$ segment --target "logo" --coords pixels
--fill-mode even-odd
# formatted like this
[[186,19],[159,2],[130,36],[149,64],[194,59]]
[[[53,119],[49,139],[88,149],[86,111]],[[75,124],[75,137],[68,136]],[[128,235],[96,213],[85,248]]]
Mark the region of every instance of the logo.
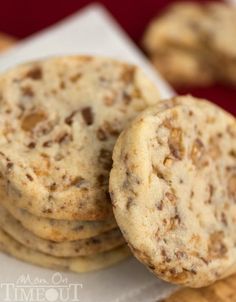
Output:
[[44,301],[53,302],[58,302],[56,301],[65,302],[69,301],[72,302],[80,302],[79,295],[80,291],[84,286],[81,284],[74,284],[68,283],[68,279],[63,277],[59,272],[53,274],[50,281],[42,278],[37,278],[31,279],[29,274],[20,276],[15,283],[1,283],[0,286],[1,290],[4,290],[5,296],[4,302],[33,302],[31,301],[40,302],[46,302]]

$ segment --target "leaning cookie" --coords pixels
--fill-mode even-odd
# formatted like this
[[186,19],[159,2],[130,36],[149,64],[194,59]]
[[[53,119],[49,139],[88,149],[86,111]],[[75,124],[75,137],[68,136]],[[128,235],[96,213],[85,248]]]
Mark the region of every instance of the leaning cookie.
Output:
[[114,216],[108,220],[100,221],[88,221],[72,220],[74,221],[66,220],[59,220],[41,217],[36,216],[27,211],[27,210],[15,207],[10,200],[6,201],[1,199],[1,204],[10,212],[12,216],[22,224],[24,228],[28,230],[38,237],[56,242],[71,241],[79,240],[88,238],[96,236],[100,234],[111,230],[117,228],[117,225]]
[[121,135],[116,144],[113,155],[114,163],[110,178],[110,192],[113,202],[114,214],[119,225],[135,256],[147,266],[157,276],[167,281],[192,287],[198,287],[205,286],[217,280],[236,272],[236,234],[235,230],[236,214],[236,124],[235,118],[210,102],[186,96],[167,101],[165,105],[154,106],[140,114]]
[[74,272],[81,273],[104,269],[117,263],[124,260],[130,256],[130,252],[128,248],[124,245],[116,249],[106,252],[91,256],[85,257],[63,258],[50,256],[45,254],[26,247],[16,241],[0,229],[0,250],[22,261],[43,267],[58,270],[68,270]]
[[50,240],[46,240],[38,237],[23,227],[21,223],[14,218],[7,210],[0,206],[0,227],[8,234],[17,241],[29,248],[39,251],[52,256],[61,257],[68,257],[87,256],[92,255],[114,249],[124,244],[124,240],[119,229],[117,228],[94,237],[74,241],[56,242]]
[[70,220],[104,220],[111,216],[112,212],[108,191],[108,181],[112,160],[112,151],[118,135],[135,116],[149,105],[159,101],[159,94],[154,86],[138,67],[109,59],[85,56],[53,58],[20,66],[0,75],[0,173],[4,181],[0,189],[0,198],[13,201],[16,207],[23,208],[37,216],[55,219]]

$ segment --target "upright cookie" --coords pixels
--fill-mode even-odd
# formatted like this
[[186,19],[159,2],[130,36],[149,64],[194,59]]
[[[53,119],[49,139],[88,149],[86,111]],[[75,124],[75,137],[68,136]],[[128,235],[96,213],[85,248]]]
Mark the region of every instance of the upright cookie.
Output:
[[13,201],[16,207],[24,208],[35,215],[54,219],[73,220],[104,220],[112,214],[108,190],[108,179],[112,161],[111,156],[114,144],[118,135],[130,121],[141,111],[149,105],[159,101],[159,95],[155,87],[137,67],[105,58],[80,56],[72,57],[53,58],[20,66],[1,75],[0,80],[0,174],[3,180],[3,185],[0,189],[2,199]]
[[149,267],[151,271],[159,277],[170,282],[195,287],[205,286],[236,271],[236,234],[235,230],[236,220],[236,122],[235,118],[210,102],[186,96],[175,98],[166,102],[166,108],[164,104],[154,106],[140,114],[121,135],[116,144],[113,155],[113,167],[110,178],[110,192],[113,202],[114,212],[117,222],[136,257]]

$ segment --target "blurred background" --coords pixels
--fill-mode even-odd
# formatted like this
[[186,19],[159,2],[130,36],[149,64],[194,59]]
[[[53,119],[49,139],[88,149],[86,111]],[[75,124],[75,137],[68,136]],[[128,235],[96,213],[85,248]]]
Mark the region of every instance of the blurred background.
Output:
[[[23,39],[42,29],[44,29],[67,16],[72,14],[87,5],[95,1],[86,0],[42,0],[38,1],[26,0],[1,0],[0,7],[0,33],[5,33],[18,39]],[[157,15],[162,13],[169,5],[178,1],[154,0],[121,0],[117,1],[111,0],[104,0],[102,1],[96,1],[104,5],[111,13],[137,45],[141,48],[141,40],[146,29],[151,20]],[[190,93],[196,96],[207,98],[219,104],[236,115],[236,107],[235,103],[236,97],[236,88],[231,86],[217,83],[205,86],[192,85],[185,87],[176,87],[175,89],[180,93]],[[213,1],[196,1],[199,3],[214,2]],[[180,1],[183,2],[190,2],[188,1]]]

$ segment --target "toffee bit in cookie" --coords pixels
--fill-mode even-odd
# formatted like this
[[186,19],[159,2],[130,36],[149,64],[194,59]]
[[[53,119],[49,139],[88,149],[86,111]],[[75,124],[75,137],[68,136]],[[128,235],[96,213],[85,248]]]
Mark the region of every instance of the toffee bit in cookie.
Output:
[[208,265],[209,264],[209,260],[208,260],[203,257],[199,257],[200,260],[204,262],[204,264]]
[[101,141],[105,141],[109,138],[108,137],[105,131],[101,127],[97,129],[97,133],[95,134],[97,134],[97,138]]
[[8,172],[11,171],[14,165],[12,162],[8,162],[6,166]]
[[182,251],[179,251],[175,252],[175,256],[178,258],[176,259],[187,258],[187,256],[186,252]]
[[89,184],[88,181],[86,181],[83,177],[79,176],[76,177],[76,179],[75,177],[71,183],[72,186],[76,186],[78,188],[86,188],[88,185]]
[[171,258],[167,256],[166,250],[165,249],[161,249],[161,254],[163,257],[165,262],[169,263],[170,261],[171,263]]
[[114,122],[111,122],[105,121],[103,126],[106,131],[112,136],[117,137],[120,133],[123,130],[120,127],[120,121],[118,120],[114,120]]
[[82,74],[80,73],[76,73],[78,74],[75,74],[70,77],[70,81],[73,83],[77,82],[82,76]]
[[171,154],[177,159],[180,160],[183,158],[184,154],[184,148],[182,144],[182,130],[178,128],[172,128],[170,134],[168,141],[168,143],[170,150]]
[[165,158],[163,164],[167,167],[171,167],[173,163],[173,159],[172,158],[168,156],[168,157]]
[[221,150],[219,146],[216,142],[214,138],[214,141],[212,138],[209,143],[210,145],[209,150],[208,152],[210,156],[213,159],[211,160],[215,160],[221,156]]
[[165,180],[164,174],[163,174],[157,166],[152,165],[153,173],[159,178],[163,180]]
[[169,229],[171,230],[175,230],[177,227],[181,222],[181,221],[180,217],[177,213],[174,217],[170,218],[170,224]]
[[169,270],[170,276],[170,280],[173,282],[183,282],[187,279],[190,272],[186,270],[183,267],[182,272],[179,272],[175,269],[177,268],[172,268],[170,269]]
[[194,165],[198,165],[199,163],[199,162],[203,156],[204,152],[204,145],[200,139],[198,137],[194,142],[192,146],[191,154],[191,158],[193,162]]
[[30,149],[34,149],[36,147],[36,143],[34,142],[30,142],[28,145],[29,150]]
[[33,97],[34,96],[34,92],[31,86],[23,86],[25,87],[21,87],[21,91],[23,96],[29,97]]
[[129,210],[133,203],[134,202],[133,198],[129,197],[128,198],[126,205],[126,209]]
[[46,118],[46,117],[45,113],[41,112],[31,113],[25,116],[22,121],[21,126],[24,131],[29,131],[27,132],[33,131],[36,126],[40,123],[44,121]]
[[212,198],[214,193],[214,186],[211,184],[208,185],[209,191],[209,196],[207,202],[209,204],[213,203],[212,202]]
[[147,267],[151,270],[155,270],[155,266],[154,265],[150,265]]
[[94,120],[94,117],[91,107],[86,107],[82,109],[81,112],[82,116],[84,120],[87,125],[92,125]]
[[128,83],[132,81],[133,81],[135,74],[136,68],[132,66],[130,67],[125,67],[121,75],[121,81],[125,81],[123,82]]
[[129,154],[127,153],[121,155],[123,155],[124,162],[126,163],[127,162],[129,158]]
[[72,141],[73,137],[72,139],[72,135],[66,132],[59,134],[55,141],[60,144],[64,143],[68,143],[68,142]]
[[166,192],[165,195],[168,199],[170,201],[173,203],[175,203],[177,199],[175,195],[174,194],[170,192]]
[[48,147],[52,146],[53,142],[54,141],[48,140],[50,141],[47,141],[43,143],[43,147]]
[[4,153],[0,151],[0,155],[8,162],[10,162],[10,160]]
[[70,126],[72,125],[74,116],[77,114],[78,110],[74,111],[70,114],[70,115],[65,118],[65,123]]
[[56,190],[57,186],[57,185],[54,181],[50,186],[50,188],[49,186],[50,191],[54,192]]
[[235,124],[230,124],[232,125],[228,125],[227,130],[228,134],[233,138],[231,139],[235,139],[236,137],[236,133]]
[[127,92],[125,91],[123,91],[122,96],[122,98],[125,104],[128,105],[131,103],[132,99],[131,95]]
[[25,77],[31,78],[33,80],[38,80],[42,79],[42,74],[43,76],[42,69],[40,67],[36,67],[32,69],[31,69],[26,73]]
[[236,150],[230,150],[229,153],[230,156],[236,159]]
[[46,214],[51,214],[53,212],[52,209],[48,208],[45,208],[41,211]]
[[33,181],[33,177],[29,174],[26,174],[26,177],[31,181]]
[[97,138],[101,141],[105,141],[110,137],[108,136],[112,136],[116,137],[120,134],[121,130],[118,121],[114,121],[114,123],[113,123],[106,121],[98,128],[96,135],[97,133]]
[[170,118],[165,118],[165,119],[162,124],[162,125],[170,130],[173,128],[174,128],[172,124],[172,122]]
[[208,255],[209,259],[225,257],[228,251],[227,252],[227,248],[223,240],[224,240],[224,235],[223,231],[217,231],[211,234],[210,234],[209,238],[208,251]]
[[163,209],[163,200],[161,200],[156,206],[159,211],[162,211]]

